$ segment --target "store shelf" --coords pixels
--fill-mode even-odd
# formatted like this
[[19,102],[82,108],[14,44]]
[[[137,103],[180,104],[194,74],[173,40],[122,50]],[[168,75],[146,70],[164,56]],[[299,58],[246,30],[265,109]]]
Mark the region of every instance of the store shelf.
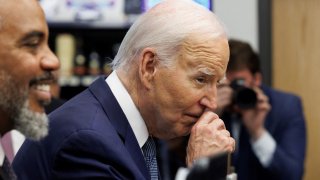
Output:
[[98,76],[86,75],[88,76],[78,76],[60,77],[59,80],[59,85],[62,87],[75,87],[82,86],[86,87],[88,86],[100,76],[96,75]]
[[132,24],[137,17],[138,16],[134,16],[126,21],[127,22],[109,22],[91,21],[74,21],[70,22],[66,21],[65,22],[61,21],[52,21],[48,20],[48,24],[50,28],[67,29],[110,29],[128,29]]

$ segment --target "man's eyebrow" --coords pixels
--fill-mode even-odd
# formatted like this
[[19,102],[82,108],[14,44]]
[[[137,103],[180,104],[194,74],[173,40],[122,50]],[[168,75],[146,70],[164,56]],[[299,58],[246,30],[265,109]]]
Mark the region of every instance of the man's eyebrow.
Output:
[[198,71],[209,76],[213,76],[214,74],[214,72],[213,72],[207,68],[201,68],[199,69],[198,70]]
[[28,33],[24,36],[21,38],[20,42],[25,42],[29,40],[29,39],[36,38],[40,38],[40,39],[44,37],[44,33],[39,31],[33,31],[29,33]]

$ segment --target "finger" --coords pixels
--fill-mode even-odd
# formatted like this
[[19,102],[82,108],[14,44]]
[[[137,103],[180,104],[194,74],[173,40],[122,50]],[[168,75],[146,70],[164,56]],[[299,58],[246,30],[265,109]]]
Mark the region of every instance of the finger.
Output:
[[231,136],[230,132],[227,130],[225,129],[220,132],[223,134],[225,135],[223,136],[230,137]]
[[236,144],[235,145],[235,140],[234,139],[230,137],[229,140],[231,148],[231,152],[235,152]]
[[263,91],[258,87],[256,86],[252,88],[257,94],[261,94],[262,93],[263,95]]
[[269,98],[265,95],[263,94],[262,93],[258,99],[257,109],[258,108],[260,110],[270,110],[271,106],[269,102]]
[[265,95],[263,91],[259,88],[257,87],[255,87],[253,88],[257,95],[258,102],[262,101],[263,102],[269,102],[269,100],[268,96]]
[[211,129],[218,130],[225,130],[226,128],[224,123],[222,119],[217,119],[213,120],[211,123],[207,124],[209,125],[213,128]]
[[206,125],[210,123],[215,119],[219,119],[219,116],[215,113],[211,111],[208,109],[206,109],[205,112],[204,112],[196,123],[195,125]]
[[231,137],[230,136],[227,140],[226,149],[227,152],[231,153],[235,151],[235,140]]
[[258,108],[259,110],[268,111],[271,109],[271,105],[268,103],[260,103],[259,105],[258,103]]
[[258,102],[261,103],[269,103],[269,99],[266,95],[262,94],[258,94],[260,95],[257,95]]

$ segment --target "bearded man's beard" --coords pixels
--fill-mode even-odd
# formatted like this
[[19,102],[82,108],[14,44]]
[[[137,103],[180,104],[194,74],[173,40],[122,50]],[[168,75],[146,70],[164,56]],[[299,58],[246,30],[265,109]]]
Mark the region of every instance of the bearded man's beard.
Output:
[[28,138],[35,140],[39,140],[47,135],[48,131],[48,118],[45,113],[41,113],[35,112],[30,109],[28,98],[28,89],[22,88],[21,83],[15,81],[15,79],[10,76],[8,72],[0,71],[0,109],[7,114],[9,119],[13,122],[13,128],[18,130]]

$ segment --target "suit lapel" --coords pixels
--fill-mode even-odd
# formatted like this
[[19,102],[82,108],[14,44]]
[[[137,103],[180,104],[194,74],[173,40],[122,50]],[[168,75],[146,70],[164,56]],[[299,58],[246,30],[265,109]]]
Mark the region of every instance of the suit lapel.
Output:
[[[131,128],[130,127],[128,131],[131,131],[131,133],[127,133],[126,141],[125,142],[125,146],[131,155],[132,158],[137,165],[139,169],[143,174],[146,179],[150,179],[149,171],[148,171],[144,157],[136,139],[135,136],[134,136]],[[131,134],[133,135],[128,135]]]
[[139,169],[140,171],[146,179],[150,179],[149,175],[142,152],[136,138],[130,125],[128,121],[119,104],[115,98],[111,90],[105,81],[105,78],[101,77],[96,80],[93,84],[89,86],[89,89],[102,106],[111,123],[123,141],[126,148],[131,156],[132,159]]

